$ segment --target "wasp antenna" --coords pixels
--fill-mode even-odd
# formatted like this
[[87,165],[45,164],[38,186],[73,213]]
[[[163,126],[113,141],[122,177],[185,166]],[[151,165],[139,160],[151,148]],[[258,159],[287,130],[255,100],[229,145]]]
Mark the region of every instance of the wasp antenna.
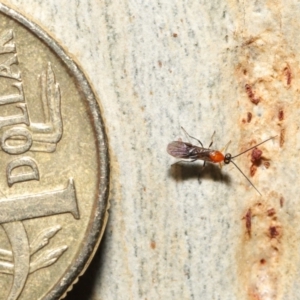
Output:
[[260,195],[261,197],[262,195],[259,191],[250,180],[242,171],[233,160],[231,160],[231,164],[232,162],[235,166],[240,172],[247,180],[252,186]]
[[233,158],[235,158],[253,149],[266,142],[276,137],[277,137],[277,135],[272,137],[271,137],[258,144],[257,144],[254,146],[232,157]]

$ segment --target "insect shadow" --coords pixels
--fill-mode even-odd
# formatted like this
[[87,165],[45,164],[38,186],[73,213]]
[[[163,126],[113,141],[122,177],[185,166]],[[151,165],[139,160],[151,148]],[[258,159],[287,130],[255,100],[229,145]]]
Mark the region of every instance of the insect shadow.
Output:
[[181,163],[176,163],[172,165],[169,169],[169,176],[173,178],[177,181],[183,181],[191,179],[197,179],[201,185],[202,180],[210,180],[214,181],[223,182],[229,186],[231,182],[231,179],[229,175],[223,172],[218,165],[210,164],[211,163],[206,164],[205,168],[198,164],[186,162],[179,162]]

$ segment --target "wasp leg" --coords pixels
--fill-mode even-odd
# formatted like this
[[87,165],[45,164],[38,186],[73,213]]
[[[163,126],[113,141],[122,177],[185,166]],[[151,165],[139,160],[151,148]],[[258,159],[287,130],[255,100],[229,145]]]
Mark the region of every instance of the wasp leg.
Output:
[[201,183],[201,173],[204,169],[206,165],[206,160],[204,160],[201,170],[198,174],[198,181],[200,185]]
[[212,137],[211,138],[211,142],[208,148],[210,148],[213,144],[213,140],[215,133],[215,132],[214,130]]
[[198,141],[202,148],[204,148],[204,147],[201,141],[194,137],[188,134],[186,130],[181,126],[182,130],[184,131],[187,136],[197,141]]

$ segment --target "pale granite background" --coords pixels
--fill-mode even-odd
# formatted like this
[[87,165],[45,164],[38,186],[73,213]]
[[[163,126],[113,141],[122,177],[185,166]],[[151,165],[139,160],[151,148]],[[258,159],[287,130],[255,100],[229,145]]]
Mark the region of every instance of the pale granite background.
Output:
[[[110,219],[100,249],[87,272],[66,299],[106,300],[117,299],[208,299],[281,299],[290,300],[300,299],[299,262],[299,165],[298,152],[300,147],[299,122],[299,51],[300,5],[298,1],[251,1],[247,2],[211,0],[170,1],[64,0],[6,0],[5,3],[11,5],[46,29],[83,68],[99,97],[110,145],[111,171]],[[214,146],[219,150],[231,139],[230,152],[235,154],[255,143],[274,135],[279,136],[262,147],[264,159],[251,179],[263,195],[259,195],[232,165],[222,168],[208,166],[202,173],[198,182],[199,164],[170,166],[175,161],[166,152],[167,143],[183,135],[180,125],[208,146],[212,133],[216,131]],[[235,160],[249,177],[251,163],[249,153]],[[252,228],[246,227],[246,213],[252,212]],[[247,120],[249,111],[252,115],[251,121]],[[256,106],[251,101],[261,101]]]

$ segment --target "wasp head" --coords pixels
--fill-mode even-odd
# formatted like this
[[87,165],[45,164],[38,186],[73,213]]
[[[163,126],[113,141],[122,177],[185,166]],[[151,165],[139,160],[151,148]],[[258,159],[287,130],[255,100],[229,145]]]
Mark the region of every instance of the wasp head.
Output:
[[232,154],[228,153],[226,155],[225,153],[224,162],[225,164],[229,164],[231,161],[232,156],[230,155]]

